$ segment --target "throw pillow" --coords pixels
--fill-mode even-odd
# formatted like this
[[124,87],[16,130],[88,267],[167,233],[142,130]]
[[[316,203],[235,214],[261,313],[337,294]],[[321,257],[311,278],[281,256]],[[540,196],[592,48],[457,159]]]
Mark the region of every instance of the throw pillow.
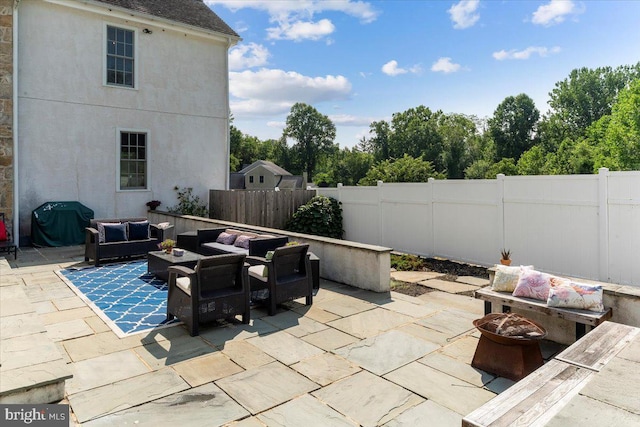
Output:
[[221,232],[218,236],[216,240],[217,243],[219,243],[227,245],[232,245],[236,239],[237,235],[224,232]]
[[105,241],[105,230],[104,226],[107,225],[118,225],[121,223],[105,223],[99,222],[98,221],[97,226],[99,237],[99,243],[104,243]]
[[234,246],[246,249],[249,249],[249,242],[250,240],[256,238],[254,237],[245,235],[241,235],[236,238],[234,245]]
[[127,222],[128,232],[128,240],[147,240],[150,236],[150,226],[149,221],[142,221],[138,222]]
[[553,284],[550,289],[547,301],[547,305],[550,307],[572,308],[600,312],[604,311],[603,300],[603,288],[599,285],[591,285],[579,283],[566,279]]
[[496,270],[492,284],[492,290],[500,292],[513,292],[519,280],[521,272],[525,269],[533,269],[533,266],[513,266],[513,267],[501,265],[495,265]]
[[551,275],[534,270],[523,270],[520,275],[517,285],[513,292],[513,296],[533,298],[534,299],[545,301],[547,300],[552,281],[556,282],[563,279]]
[[112,242],[127,241],[126,224],[117,224],[109,225],[105,224],[104,226],[105,242]]
[[7,232],[6,227],[3,221],[0,221],[0,241],[7,241]]

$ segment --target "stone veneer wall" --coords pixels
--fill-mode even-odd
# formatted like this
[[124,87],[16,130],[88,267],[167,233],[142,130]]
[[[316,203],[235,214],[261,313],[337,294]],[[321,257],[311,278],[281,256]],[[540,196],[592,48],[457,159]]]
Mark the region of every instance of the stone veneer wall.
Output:
[[14,0],[0,0],[0,212],[4,212],[8,229],[12,230],[14,206],[16,198],[14,194],[14,169],[13,136],[13,8]]

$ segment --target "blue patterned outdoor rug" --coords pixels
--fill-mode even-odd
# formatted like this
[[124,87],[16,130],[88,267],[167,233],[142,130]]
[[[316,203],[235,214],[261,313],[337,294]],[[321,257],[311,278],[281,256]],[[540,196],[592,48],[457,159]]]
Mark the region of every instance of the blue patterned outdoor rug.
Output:
[[121,263],[78,269],[61,269],[59,273],[67,283],[111,328],[121,338],[132,334],[144,332],[155,328],[177,323],[176,321],[166,322],[166,314],[168,286],[166,282],[148,273],[146,261],[134,261],[136,262]]

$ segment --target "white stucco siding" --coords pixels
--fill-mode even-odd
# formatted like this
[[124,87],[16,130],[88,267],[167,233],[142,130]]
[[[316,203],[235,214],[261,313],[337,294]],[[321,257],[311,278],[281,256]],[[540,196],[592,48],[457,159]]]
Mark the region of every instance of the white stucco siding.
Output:
[[[19,63],[18,90],[20,235],[30,234],[30,212],[44,202],[55,200],[77,200],[94,210],[96,217],[144,215],[147,200],[160,199],[164,208],[177,204],[175,187],[193,187],[195,195],[208,202],[208,189],[225,189],[228,156],[227,43],[178,31],[173,28],[135,23],[41,1],[22,0],[19,7]],[[136,66],[138,70],[136,89],[110,87],[103,84],[105,29],[106,23],[136,30],[137,44]],[[117,191],[117,129],[148,131],[149,191]],[[142,28],[149,28],[153,34],[142,34]]]

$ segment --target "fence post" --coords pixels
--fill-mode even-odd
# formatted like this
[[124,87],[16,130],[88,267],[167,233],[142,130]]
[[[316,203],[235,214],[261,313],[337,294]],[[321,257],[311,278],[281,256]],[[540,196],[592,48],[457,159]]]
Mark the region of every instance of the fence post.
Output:
[[497,196],[496,205],[496,215],[498,235],[497,237],[498,241],[498,250],[506,249],[507,247],[506,243],[504,209],[504,190],[505,174],[497,174],[496,179],[496,192]]
[[603,167],[598,170],[598,206],[599,222],[598,226],[599,230],[599,243],[598,247],[599,253],[599,281],[609,281],[609,229],[608,206],[608,185],[609,169]]
[[431,177],[428,179],[429,199],[426,201],[428,205],[428,210],[430,214],[430,220],[428,225],[431,238],[430,250],[427,255],[432,256],[437,253],[435,246],[436,239],[435,238],[435,233],[434,202],[434,190],[435,178]]
[[377,244],[382,246],[382,242],[384,234],[384,225],[382,209],[382,191],[383,181],[379,180],[377,183],[377,191],[378,209],[377,207],[378,215],[378,233]]

